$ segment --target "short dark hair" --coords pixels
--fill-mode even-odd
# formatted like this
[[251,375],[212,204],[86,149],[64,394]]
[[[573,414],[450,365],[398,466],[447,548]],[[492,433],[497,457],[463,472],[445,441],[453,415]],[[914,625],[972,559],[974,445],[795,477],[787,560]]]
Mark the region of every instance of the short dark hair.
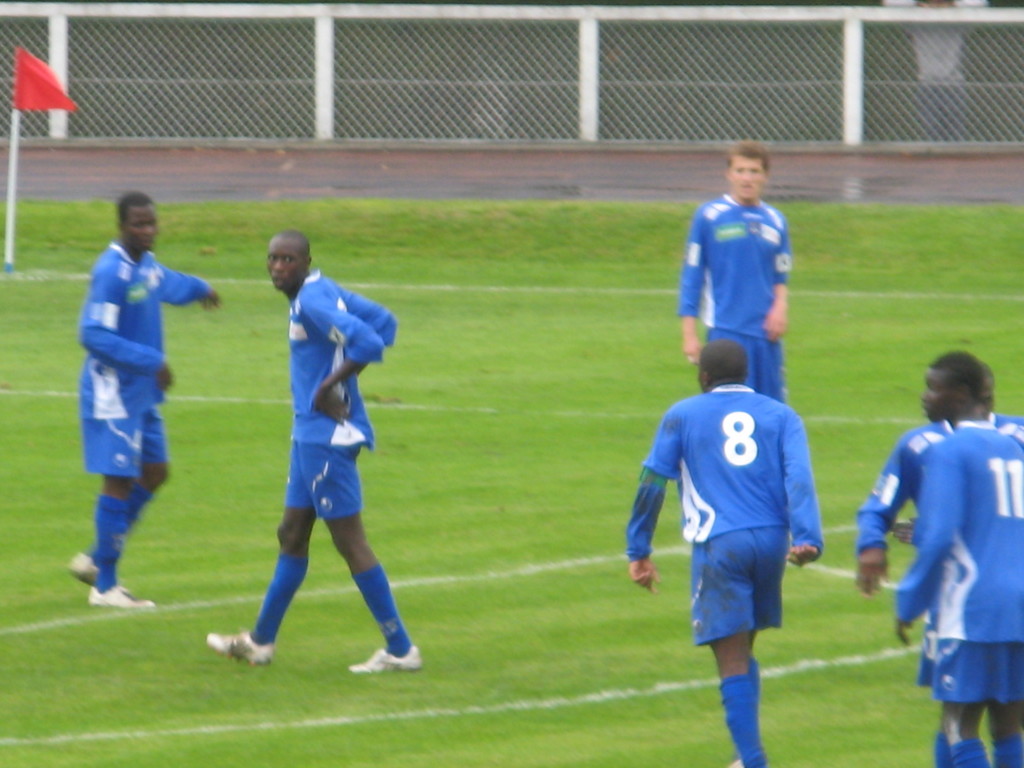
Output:
[[730,149],[727,156],[727,167],[731,166],[734,157],[740,157],[753,160],[760,160],[764,171],[768,174],[770,167],[770,156],[768,150],[765,145],[755,141],[740,141],[733,145]]
[[271,239],[271,241],[281,239],[289,241],[297,245],[302,254],[306,256],[310,256],[310,242],[306,235],[300,231],[295,229],[288,229],[277,233]]
[[117,202],[118,222],[123,223],[127,220],[129,209],[153,206],[154,202],[151,197],[144,193],[139,191],[129,191],[121,196]]
[[946,383],[951,386],[962,386],[966,388],[973,400],[983,402],[991,397],[991,384],[994,380],[988,367],[971,353],[964,351],[953,351],[944,354],[934,360],[929,367],[933,370],[943,372],[946,378]]
[[699,362],[700,370],[705,376],[708,383],[741,383],[746,380],[748,368],[746,351],[741,344],[729,339],[716,339],[705,345],[701,351]]

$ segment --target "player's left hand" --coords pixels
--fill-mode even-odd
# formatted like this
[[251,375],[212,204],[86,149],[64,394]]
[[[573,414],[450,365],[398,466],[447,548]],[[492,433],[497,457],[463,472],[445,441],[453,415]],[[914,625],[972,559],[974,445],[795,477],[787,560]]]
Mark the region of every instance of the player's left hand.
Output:
[[654,564],[648,557],[629,562],[629,570],[631,579],[640,586],[655,594],[658,592],[656,584],[660,582],[660,577]]
[[907,622],[897,619],[896,626],[896,632],[897,636],[904,645],[910,645],[909,631],[914,623],[912,622]]
[[198,301],[204,309],[209,310],[215,309],[219,307],[221,303],[219,295],[215,290],[211,289],[210,293]]
[[797,545],[791,547],[788,556],[788,561],[793,564],[798,566],[802,566],[817,559],[820,554],[819,549],[812,545]]
[[763,325],[768,340],[774,342],[782,338],[788,329],[788,315],[787,308],[784,303],[777,302],[770,309],[765,318]]

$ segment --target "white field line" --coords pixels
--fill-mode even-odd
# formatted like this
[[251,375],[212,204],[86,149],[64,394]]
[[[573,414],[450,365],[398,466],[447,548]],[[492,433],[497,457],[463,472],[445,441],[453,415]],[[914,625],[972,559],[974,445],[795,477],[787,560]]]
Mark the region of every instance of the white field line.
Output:
[[[517,700],[489,706],[470,706],[459,708],[432,708],[357,716],[339,716],[313,719],[272,721],[183,728],[81,733],[23,738],[0,736],[0,748],[50,747],[71,744],[129,741],[322,728],[336,728],[371,724],[479,716],[490,716],[521,712],[543,711],[647,698],[716,687],[720,683],[716,677],[695,680],[662,682],[649,687],[606,690],[575,696]],[[591,557],[528,565],[506,571],[490,572],[475,575],[430,577],[394,581],[392,585],[395,589],[509,579],[589,566],[623,563],[623,555]],[[255,603],[262,598],[249,596],[167,605],[163,605],[155,611],[102,613],[0,629],[0,635],[24,634],[106,620],[133,618],[246,603]],[[867,655],[854,655],[829,660],[807,659],[789,665],[762,669],[763,679],[775,679],[808,672],[868,665],[916,653],[917,648],[898,648]],[[356,588],[350,587],[313,590],[303,593],[304,597],[322,597],[354,592]],[[811,564],[806,568],[852,580],[854,574],[844,570]],[[691,547],[684,545],[659,550],[658,556],[688,555]],[[851,532],[856,526],[848,525],[826,529],[826,535]]]
[[[67,734],[27,738],[0,737],[0,748],[60,746],[70,744],[146,740],[258,732],[266,732],[321,728],[335,728],[371,724],[430,720],[552,710],[641,699],[719,687],[718,677],[692,680],[661,682],[648,687],[605,690],[574,696],[515,700],[488,706],[470,706],[458,708],[431,708],[355,716],[341,716],[299,720],[287,720],[179,728]],[[804,673],[849,667],[865,666],[918,653],[917,648],[892,648],[872,654],[846,656],[828,660],[806,659],[793,664],[762,669],[762,679],[777,679]]]
[[[653,289],[574,286],[499,286],[477,285],[382,283],[371,282],[345,282],[346,287],[358,290],[429,292],[535,294],[669,296],[678,294],[677,288],[657,288]],[[978,301],[982,302],[1005,301],[1017,303],[1024,302],[1024,294],[990,294],[893,291],[889,292],[810,290],[795,290],[792,295],[818,298],[902,300],[947,301]],[[28,270],[0,274],[0,282],[84,282],[90,278],[87,273],[64,273],[46,270]],[[246,278],[211,278],[210,283],[230,285],[250,285],[270,287],[268,279]]]
[[[219,608],[227,606],[260,603],[262,595],[228,597],[210,600],[163,604],[153,611],[105,611],[0,628],[0,637],[29,634],[100,622],[150,617],[166,614]],[[507,580],[598,565],[619,564],[625,565],[624,554],[615,554],[525,565],[504,571],[489,571],[477,574],[433,576],[391,580],[392,589],[432,587]],[[357,589],[351,585],[300,591],[300,599],[314,599],[354,593]],[[810,563],[806,568],[853,581],[854,574],[850,571]],[[657,550],[656,557],[690,555],[690,547],[686,544]],[[856,526],[846,525],[824,529],[825,536],[855,532]]]
[[[384,410],[491,415],[528,415],[569,419],[591,418],[610,419],[642,419],[655,423],[662,413],[638,413],[587,411],[537,411],[507,410],[484,406],[461,406],[403,403],[380,403],[366,400],[366,406],[372,410]],[[914,426],[922,423],[920,419],[900,417],[855,417],[831,415],[802,415],[804,422],[825,424],[881,425]],[[168,402],[182,402],[206,404],[291,406],[291,401],[287,399],[234,397],[228,396],[205,396],[171,395]],[[76,392],[49,390],[18,390],[0,389],[0,397],[74,398],[78,396]]]

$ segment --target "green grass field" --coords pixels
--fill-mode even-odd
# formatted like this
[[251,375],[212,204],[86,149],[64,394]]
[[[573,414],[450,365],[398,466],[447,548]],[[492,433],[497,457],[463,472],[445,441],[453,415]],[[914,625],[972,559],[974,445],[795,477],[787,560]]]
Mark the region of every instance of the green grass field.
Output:
[[[670,492],[656,543],[663,584],[655,597],[628,580],[621,549],[639,466],[664,408],[697,391],[694,370],[682,361],[675,308],[679,253],[692,206],[564,203],[336,201],[306,203],[161,205],[160,259],[209,278],[225,300],[220,312],[167,308],[167,347],[177,381],[163,410],[171,439],[172,478],[130,540],[120,573],[135,593],[159,602],[158,611],[128,615],[91,609],[64,564],[90,542],[96,479],[82,472],[75,395],[81,356],[75,330],[89,266],[115,230],[110,203],[19,205],[18,269],[0,280],[0,485],[4,493],[3,598],[0,613],[0,765],[11,768],[221,766],[274,768],[660,766],[724,768],[731,758],[710,652],[690,645],[687,562],[679,537],[676,493]],[[796,252],[787,353],[791,401],[808,423],[828,544],[821,562],[787,574],[785,628],[760,636],[764,739],[773,764],[793,768],[927,767],[938,707],[913,682],[917,658],[893,636],[892,592],[865,601],[852,586],[854,516],[898,434],[921,421],[918,399],[927,362],[951,348],[969,348],[998,373],[998,410],[1024,414],[1020,348],[1020,211],[1012,207],[932,208],[787,204]],[[284,624],[273,665],[257,669],[227,661],[205,648],[204,635],[250,627],[273,567],[288,451],[286,304],[263,273],[266,240],[285,226],[306,230],[314,244],[314,263],[341,282],[391,307],[400,319],[399,344],[361,379],[378,435],[378,450],[361,458],[369,536],[391,576],[402,613],[426,660],[422,674],[358,677],[346,670],[380,645],[379,635],[323,529],[315,535],[309,575]],[[892,551],[895,577],[910,560],[904,549]]]

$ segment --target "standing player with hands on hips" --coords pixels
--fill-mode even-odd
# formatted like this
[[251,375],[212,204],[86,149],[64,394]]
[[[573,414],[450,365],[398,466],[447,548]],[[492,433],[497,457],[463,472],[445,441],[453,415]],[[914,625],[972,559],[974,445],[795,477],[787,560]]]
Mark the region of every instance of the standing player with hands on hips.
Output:
[[397,610],[389,580],[369,544],[362,522],[362,495],[356,460],[363,446],[372,449],[375,437],[358,386],[357,376],[368,364],[382,360],[384,349],[395,342],[397,319],[386,308],[342,287],[311,267],[310,242],[300,231],[287,230],[274,236],[268,245],[267,268],[274,287],[286,295],[290,303],[289,325],[290,367],[294,414],[290,466],[283,517],[277,531],[280,547],[275,570],[253,629],[236,635],[208,634],[207,645],[219,653],[257,666],[271,663],[279,627],[308,570],[310,537],[317,518],[323,519],[386,643],[365,662],[348,667],[354,673],[420,670],[422,663],[419,649],[413,645]]
[[795,410],[744,385],[747,375],[744,347],[729,339],[709,341],[700,352],[699,381],[703,393],[674,404],[663,417],[641,474],[638,491],[626,533],[630,577],[640,586],[654,592],[660,576],[651,558],[652,541],[669,479],[677,482],[684,515],[684,538],[694,545],[691,566],[691,612],[695,645],[710,645],[718,667],[726,724],[744,768],[762,768],[769,765],[761,742],[759,719],[760,683],[758,664],[752,653],[755,637],[760,629],[782,626],[781,587],[786,561],[801,565],[819,558],[823,548],[821,524],[805,430]]
[[206,310],[220,306],[219,296],[204,280],[175,271],[156,261],[152,249],[159,229],[154,201],[142,192],[128,192],[119,199],[117,206],[120,235],[99,257],[91,273],[89,292],[80,318],[79,338],[87,353],[80,379],[80,412],[86,470],[103,477],[94,512],[95,540],[92,550],[75,555],[68,568],[74,577],[90,586],[89,605],[129,609],[154,607],[154,602],[136,598],[119,583],[117,568],[127,537],[149,501],[168,476],[168,454],[164,423],[158,408],[174,379],[164,353],[161,303],[182,305],[198,301]]
[[761,196],[768,179],[770,158],[765,146],[755,142],[740,142],[729,151],[726,175],[730,192],[699,207],[694,215],[686,246],[679,298],[683,353],[691,363],[697,364],[701,348],[696,323],[698,315],[707,329],[707,339],[730,338],[745,347],[749,370],[746,383],[756,391],[784,402],[786,398],[782,338],[788,328],[788,275],[793,264],[787,222],[780,211],[762,202]]

